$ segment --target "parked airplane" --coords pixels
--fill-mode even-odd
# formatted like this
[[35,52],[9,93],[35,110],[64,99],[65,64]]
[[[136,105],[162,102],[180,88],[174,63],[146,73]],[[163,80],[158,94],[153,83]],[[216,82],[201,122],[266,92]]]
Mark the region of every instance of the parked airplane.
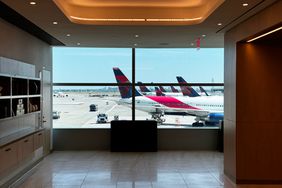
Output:
[[179,92],[176,88],[173,87],[175,86],[171,86],[171,88],[172,92],[176,93],[180,93]]
[[[155,92],[150,91],[146,86],[139,86],[140,90],[143,95],[149,95],[164,96],[166,95],[171,96],[182,96],[182,94],[180,93],[178,93],[178,91],[174,88],[174,92],[168,92],[164,93],[163,91],[165,91],[165,90],[161,85],[160,88],[156,87],[155,88]],[[137,82],[140,84],[142,84],[142,82]],[[160,89],[161,87],[163,89]],[[176,93],[175,90],[177,91]],[[172,85],[171,87],[173,87]]]
[[[199,121],[205,122],[205,124],[211,123],[214,124],[218,124],[220,120],[223,120],[223,96],[212,96],[192,97],[188,97],[180,96],[182,97],[162,96],[144,96],[139,92],[135,89],[135,95],[136,109],[147,112],[152,115],[152,118],[160,122],[163,122],[162,116],[165,114],[184,115],[191,115],[196,116],[196,121],[192,126],[197,126],[204,125]],[[132,88],[129,86],[119,86],[119,90],[121,95],[120,104],[131,106],[132,102]],[[122,73],[120,69],[115,67],[113,69],[116,79],[118,83],[130,83],[126,76]]]
[[156,95],[159,96],[183,96],[183,94],[182,93],[170,92],[166,92],[166,91],[162,86],[158,86],[161,88],[155,87]]
[[160,91],[165,92],[167,92],[166,89],[165,90],[163,86],[159,86],[160,90]]
[[161,90],[159,87],[155,87],[156,96],[165,96],[165,95]]
[[182,84],[186,84],[188,85],[181,85],[180,87],[183,94],[183,96],[196,97],[201,96],[190,86],[189,86],[187,82],[180,76],[177,76],[178,83]]
[[[166,96],[184,96],[180,93],[176,92],[172,91],[174,92],[169,92],[165,89],[164,88],[163,86],[159,86],[161,92]],[[171,87],[173,87],[172,85]]]
[[201,93],[203,93],[207,96],[209,96],[209,95],[202,86],[199,86]]
[[[144,93],[151,92],[146,86],[139,86],[141,92]],[[138,82],[138,84],[142,84],[142,82]]]

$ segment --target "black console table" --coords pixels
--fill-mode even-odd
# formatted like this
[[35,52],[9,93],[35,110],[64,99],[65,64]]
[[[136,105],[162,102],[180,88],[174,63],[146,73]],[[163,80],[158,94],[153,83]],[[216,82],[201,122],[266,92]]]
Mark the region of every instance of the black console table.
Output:
[[157,150],[157,123],[158,122],[149,120],[135,121],[118,120],[116,121],[111,121],[111,151],[114,152],[156,152]]

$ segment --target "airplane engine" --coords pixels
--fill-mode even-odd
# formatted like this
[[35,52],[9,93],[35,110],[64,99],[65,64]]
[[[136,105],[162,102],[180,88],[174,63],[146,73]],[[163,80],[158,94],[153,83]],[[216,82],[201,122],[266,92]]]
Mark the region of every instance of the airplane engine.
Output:
[[220,123],[221,120],[222,122],[224,118],[224,114],[222,113],[213,113],[209,114],[209,115],[206,121],[204,122],[207,124],[212,125],[216,125]]

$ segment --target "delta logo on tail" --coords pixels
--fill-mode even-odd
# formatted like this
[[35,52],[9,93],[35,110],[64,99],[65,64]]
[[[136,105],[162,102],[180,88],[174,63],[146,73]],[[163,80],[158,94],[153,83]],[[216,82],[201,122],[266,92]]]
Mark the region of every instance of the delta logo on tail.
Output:
[[165,96],[165,95],[161,90],[159,87],[155,87],[156,96]]
[[[138,87],[141,89],[139,90],[143,93],[146,93],[151,92],[146,86],[142,85]],[[142,84],[142,82],[137,82],[137,84]]]
[[205,94],[206,96],[210,96],[209,95],[202,86],[199,86],[201,92]]
[[182,92],[184,96],[195,97],[201,96],[193,89],[193,88],[189,86],[186,81],[180,76],[177,76],[178,83],[183,84],[187,84],[187,85],[181,85],[180,87]]
[[[130,82],[127,78],[121,71],[119,68],[115,67],[113,69],[117,83],[125,83],[129,84]],[[128,98],[132,97],[132,88],[129,86],[119,86],[119,90],[122,98]],[[141,95],[136,89],[135,92],[135,96],[141,96]]]
[[161,92],[167,92],[166,89],[165,90],[163,86],[159,86]]
[[179,91],[173,86],[171,86],[171,91],[174,93],[179,93]]

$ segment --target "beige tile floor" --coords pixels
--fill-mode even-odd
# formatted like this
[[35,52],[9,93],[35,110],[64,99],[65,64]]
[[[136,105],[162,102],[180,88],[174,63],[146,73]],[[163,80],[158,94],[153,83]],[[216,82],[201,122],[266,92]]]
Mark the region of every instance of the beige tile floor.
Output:
[[[23,182],[19,187],[22,188],[50,188],[54,187],[63,188],[232,188],[237,186],[232,185],[223,174],[223,154],[218,152],[196,151],[162,151],[154,153],[113,153],[105,151],[65,151],[61,152],[54,152],[48,156],[39,164],[34,173]],[[266,186],[262,187],[254,185],[236,187],[240,188],[265,188]]]

